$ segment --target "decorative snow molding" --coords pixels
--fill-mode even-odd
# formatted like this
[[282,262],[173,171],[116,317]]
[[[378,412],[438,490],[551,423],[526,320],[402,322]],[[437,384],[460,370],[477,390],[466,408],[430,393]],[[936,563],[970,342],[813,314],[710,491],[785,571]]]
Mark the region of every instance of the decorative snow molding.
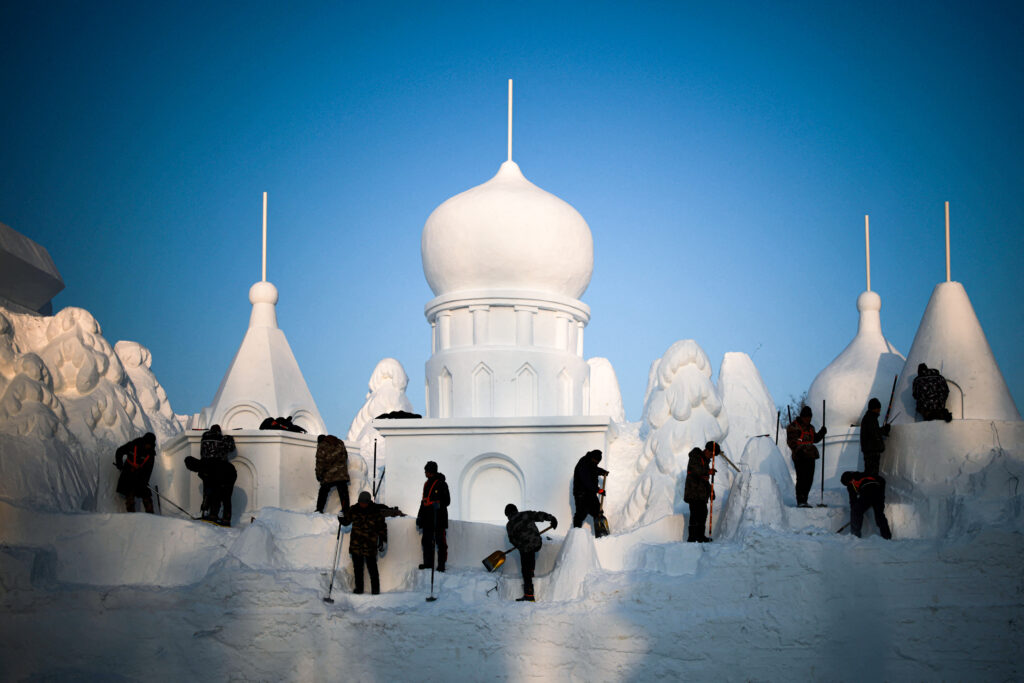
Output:
[[521,468],[507,455],[492,452],[481,454],[467,464],[461,475],[459,487],[463,513],[468,519],[504,525],[505,521],[504,508],[509,502],[519,507],[523,506],[524,494],[526,487],[525,476]]
[[[258,429],[263,420],[269,417],[273,417],[263,405],[255,401],[242,401],[231,407],[223,416],[220,425],[223,432],[239,429]],[[204,426],[209,428],[213,424]]]

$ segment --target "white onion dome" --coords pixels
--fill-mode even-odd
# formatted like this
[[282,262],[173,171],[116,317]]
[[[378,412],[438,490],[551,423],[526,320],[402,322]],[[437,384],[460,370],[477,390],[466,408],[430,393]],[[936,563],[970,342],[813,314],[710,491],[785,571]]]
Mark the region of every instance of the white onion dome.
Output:
[[423,229],[421,247],[424,272],[429,285],[436,296],[462,291],[483,290],[520,290],[550,293],[579,299],[588,286],[593,271],[593,239],[587,222],[569,203],[527,181],[516,162],[505,161],[495,176],[486,182],[450,198],[435,209],[428,218]]

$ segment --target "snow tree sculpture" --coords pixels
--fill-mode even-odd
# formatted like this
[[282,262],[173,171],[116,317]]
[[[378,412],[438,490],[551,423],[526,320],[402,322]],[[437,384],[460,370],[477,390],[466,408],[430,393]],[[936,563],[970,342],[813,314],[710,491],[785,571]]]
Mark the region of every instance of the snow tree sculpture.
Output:
[[720,398],[711,380],[711,367],[706,354],[694,340],[683,340],[675,342],[652,367],[647,391],[641,435],[645,437],[642,454],[637,462],[638,480],[620,516],[619,524],[624,528],[650,523],[668,514],[686,512],[686,507],[682,499],[689,451],[711,440],[722,441],[728,432],[728,421]]

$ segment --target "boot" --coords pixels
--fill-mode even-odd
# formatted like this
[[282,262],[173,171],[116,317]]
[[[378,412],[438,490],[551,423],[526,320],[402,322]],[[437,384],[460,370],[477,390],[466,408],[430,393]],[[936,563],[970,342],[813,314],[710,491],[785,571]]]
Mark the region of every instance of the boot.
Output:
[[525,594],[516,600],[518,602],[535,602],[535,598],[533,594]]
[[150,514],[154,514],[154,507],[153,503],[152,498],[144,498],[143,503],[145,512]]

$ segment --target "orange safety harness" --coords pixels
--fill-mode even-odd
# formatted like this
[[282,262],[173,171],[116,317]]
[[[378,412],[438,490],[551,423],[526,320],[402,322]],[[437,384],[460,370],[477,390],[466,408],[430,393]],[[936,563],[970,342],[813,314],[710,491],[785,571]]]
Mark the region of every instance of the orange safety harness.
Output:
[[[424,506],[430,506],[433,502],[430,498],[431,495],[438,482],[439,478],[435,475],[430,483],[430,487],[426,492],[423,498],[422,502]],[[425,489],[427,488],[425,484]]]
[[147,451],[141,463],[138,460],[138,456],[139,446],[137,445],[133,447],[130,459],[126,458],[126,463],[134,470],[140,469],[150,460],[150,455]]
[[798,445],[813,445],[816,433],[811,425],[806,426],[798,424],[798,428],[800,429],[800,435],[798,441],[797,440]]

